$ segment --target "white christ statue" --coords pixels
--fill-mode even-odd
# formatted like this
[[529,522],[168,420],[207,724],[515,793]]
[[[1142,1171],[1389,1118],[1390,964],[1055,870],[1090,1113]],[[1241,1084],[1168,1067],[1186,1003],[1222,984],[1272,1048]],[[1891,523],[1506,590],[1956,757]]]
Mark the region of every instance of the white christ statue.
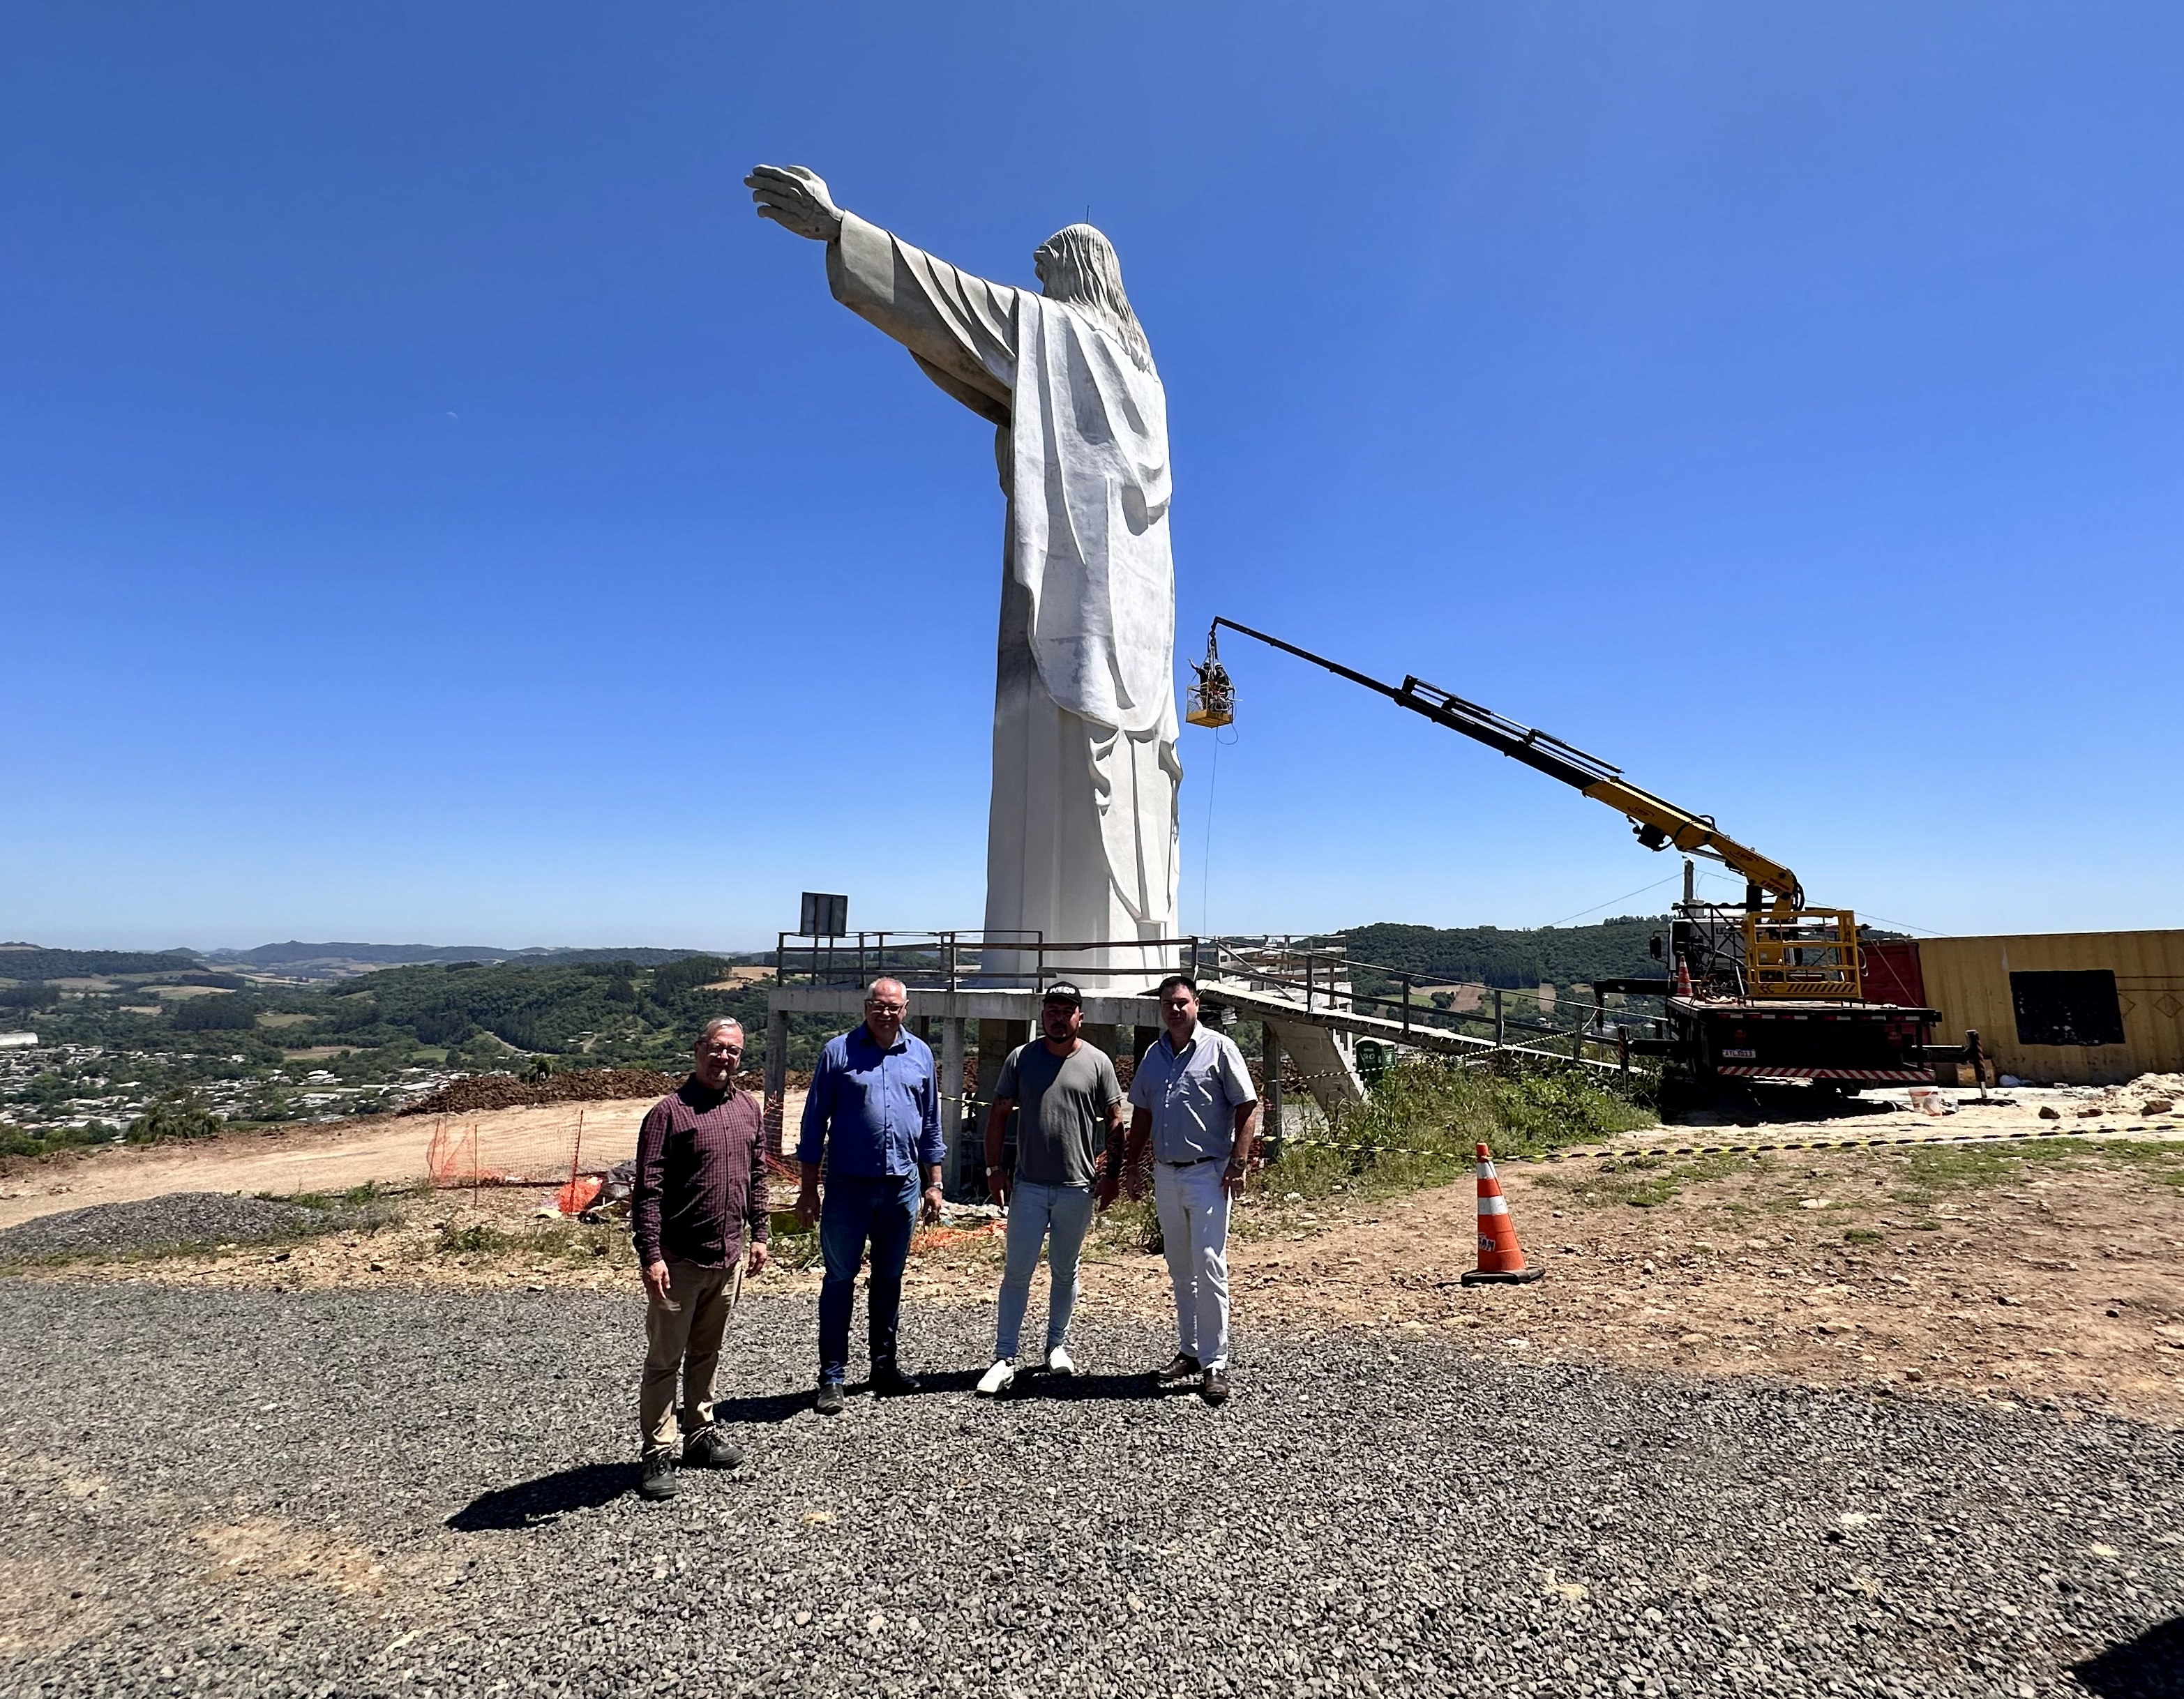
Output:
[[[1164,393],[1108,240],[1089,223],[1068,226],[1035,250],[1039,293],[973,277],[834,205],[822,181],[804,168],[759,165],[746,180],[761,216],[826,246],[827,274],[834,298],[905,346],[934,384],[996,426],[996,458],[1007,509],[994,725],[985,935],[1106,946],[1049,962],[1049,972],[1100,984],[1173,966],[1173,950],[1130,944],[1175,935],[1177,898],[1178,727],[1173,686],[1173,585],[1167,517],[1170,483]],[[1032,961],[988,952],[988,972],[1027,978]]]

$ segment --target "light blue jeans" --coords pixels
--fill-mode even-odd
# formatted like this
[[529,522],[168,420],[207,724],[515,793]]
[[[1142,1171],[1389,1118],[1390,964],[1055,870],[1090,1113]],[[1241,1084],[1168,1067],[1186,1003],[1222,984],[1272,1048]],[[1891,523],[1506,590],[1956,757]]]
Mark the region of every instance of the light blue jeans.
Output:
[[1091,1187],[1061,1187],[1019,1182],[1011,1192],[1006,1229],[1005,1271],[1000,1288],[995,1358],[1016,1357],[1032,1281],[1043,1247],[1051,1238],[1049,1258],[1051,1279],[1046,1350],[1064,1345],[1076,1298],[1080,1253],[1095,1207]]

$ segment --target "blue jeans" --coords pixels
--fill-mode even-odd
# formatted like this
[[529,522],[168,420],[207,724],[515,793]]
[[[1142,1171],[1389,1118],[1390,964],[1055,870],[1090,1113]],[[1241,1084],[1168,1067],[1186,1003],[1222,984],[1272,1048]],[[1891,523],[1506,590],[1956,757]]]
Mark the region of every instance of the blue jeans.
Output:
[[903,1273],[922,1195],[916,1174],[876,1178],[829,1174],[823,1195],[819,1234],[825,1274],[819,1301],[819,1380],[840,1384],[846,1378],[849,1334],[855,1278],[869,1239],[872,1262],[867,1295],[870,1358],[874,1365],[894,1361]]
[[1050,1267],[1051,1279],[1047,1332],[1047,1351],[1064,1345],[1076,1298],[1080,1252],[1093,1214],[1094,1195],[1091,1189],[1018,1183],[1009,1199],[1005,1270],[1000,1293],[996,1358],[1013,1358],[1017,1353],[1031,1283],[1044,1244],[1050,1238]]

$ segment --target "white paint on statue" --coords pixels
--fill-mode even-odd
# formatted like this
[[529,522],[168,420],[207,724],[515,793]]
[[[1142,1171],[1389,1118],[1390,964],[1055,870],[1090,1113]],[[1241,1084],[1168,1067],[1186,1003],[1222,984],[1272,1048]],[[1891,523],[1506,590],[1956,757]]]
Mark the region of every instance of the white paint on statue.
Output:
[[[1134,927],[1114,925],[1122,916],[1084,916],[1103,927],[1089,937],[1173,936],[1176,900],[1176,788],[1180,780],[1173,680],[1174,592],[1167,519],[1169,478],[1164,393],[1147,354],[1141,369],[1117,334],[1076,307],[1019,292],[1011,442],[1010,576],[1028,598],[1028,644],[1046,693],[1061,710],[1084,722],[1085,755],[1112,894]],[[1053,917],[1059,925],[1073,918],[1063,897]]]
[[827,277],[836,298],[903,344],[939,387],[997,426],[996,457],[1009,504],[998,651],[985,924],[989,936],[1038,933],[1048,940],[1106,944],[1099,955],[1069,957],[1063,970],[1087,983],[1135,983],[1173,965],[1173,950],[1128,947],[1131,940],[1173,936],[1176,925],[1178,729],[1173,687],[1173,587],[1168,526],[1170,481],[1164,393],[1104,235],[1074,225],[1044,243],[1034,257],[1045,295],[969,275],[833,206],[821,181],[800,168],[758,168],[748,181],[765,216],[827,244]]

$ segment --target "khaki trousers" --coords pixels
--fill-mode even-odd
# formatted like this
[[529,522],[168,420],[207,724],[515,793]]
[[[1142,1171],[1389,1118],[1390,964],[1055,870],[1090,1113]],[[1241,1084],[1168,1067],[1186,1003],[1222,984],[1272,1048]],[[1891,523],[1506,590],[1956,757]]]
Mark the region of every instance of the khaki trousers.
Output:
[[[639,1418],[644,1456],[675,1450],[680,1436],[697,1432],[713,1421],[715,1379],[728,1311],[734,1267],[709,1267],[671,1259],[667,1263],[671,1309],[648,1297],[646,1325],[648,1345],[640,1386]],[[682,1382],[682,1422],[677,1422],[676,1393],[678,1370]]]

